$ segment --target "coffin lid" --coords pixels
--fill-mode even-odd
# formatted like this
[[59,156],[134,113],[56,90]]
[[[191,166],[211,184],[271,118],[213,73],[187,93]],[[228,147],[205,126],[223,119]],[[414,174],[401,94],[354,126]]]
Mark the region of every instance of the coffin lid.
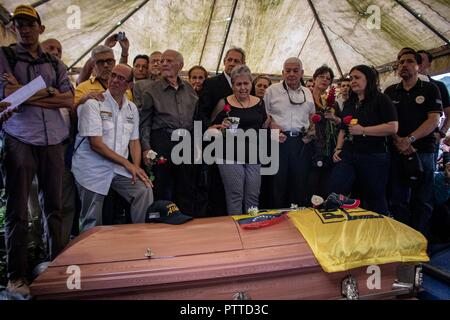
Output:
[[148,248],[153,253],[153,258],[157,259],[231,251],[246,249],[304,243],[304,239],[289,220],[272,226],[254,230],[244,230],[230,217],[217,217],[205,219],[196,219],[181,225],[153,224],[140,224],[96,227],[81,235],[52,262],[51,267],[115,262],[147,259]]

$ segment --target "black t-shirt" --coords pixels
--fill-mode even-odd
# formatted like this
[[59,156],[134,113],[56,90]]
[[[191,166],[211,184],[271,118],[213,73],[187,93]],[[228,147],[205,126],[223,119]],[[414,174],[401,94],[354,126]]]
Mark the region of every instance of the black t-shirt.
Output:
[[[358,102],[354,99],[351,98],[344,103],[344,108],[342,112],[342,119],[343,119],[347,116],[352,116],[353,119],[357,119],[359,124],[364,127],[374,126],[393,121],[397,121],[397,113],[394,106],[388,96],[380,92],[378,92],[374,97]],[[345,141],[343,149],[361,153],[382,153],[387,152],[387,137],[354,135],[352,141]],[[342,120],[341,125],[341,129],[348,131],[348,127]]]
[[[267,115],[266,110],[264,104],[264,100],[261,99],[259,103],[254,106],[247,108],[242,108],[236,107],[232,105],[225,99],[225,103],[231,105],[231,110],[228,114],[223,110],[217,114],[216,118],[214,119],[213,124],[221,124],[225,118],[230,117],[236,117],[240,118],[238,128],[244,130],[244,132],[249,129],[253,129],[256,131],[257,141],[256,149],[258,152],[259,138],[259,130],[266,130],[261,128],[267,119]],[[224,138],[224,159],[238,161],[237,152],[237,143],[238,139],[234,137],[235,146],[234,151],[234,158],[232,159],[228,156],[227,156],[225,147],[226,141]],[[250,139],[246,138],[245,141],[245,162],[248,163],[249,161],[250,144]],[[257,158],[258,160],[258,153]]]
[[[407,91],[403,88],[403,82],[392,85],[385,90],[385,94],[390,97],[397,111],[399,123],[399,129],[397,135],[401,137],[407,137],[425,122],[428,118],[429,113],[442,113],[442,104],[438,88],[432,84],[419,79],[414,87]],[[413,143],[413,147],[421,153],[433,153],[435,149],[435,139],[432,133],[420,139]]]

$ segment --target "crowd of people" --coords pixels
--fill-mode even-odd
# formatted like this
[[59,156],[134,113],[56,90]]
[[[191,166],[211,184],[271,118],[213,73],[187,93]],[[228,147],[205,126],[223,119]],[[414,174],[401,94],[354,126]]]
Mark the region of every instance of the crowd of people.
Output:
[[[433,59],[429,52],[403,48],[397,56],[399,82],[381,91],[378,74],[372,66],[356,65],[335,86],[333,70],[322,65],[305,84],[302,60],[295,57],[285,58],[282,68],[282,82],[275,83],[265,74],[254,77],[246,62],[245,50],[233,47],[226,51],[223,61],[223,73],[210,78],[206,69],[198,65],[190,67],[186,81],[180,75],[184,67],[183,54],[171,49],[136,56],[128,66],[129,40],[113,34],[103,44],[94,48],[75,84],[70,81],[62,59],[63,48],[57,39],[39,40],[45,29],[36,10],[29,5],[17,6],[12,19],[18,43],[0,49],[0,98],[5,98],[40,75],[48,87],[39,91],[14,111],[9,110],[6,103],[1,103],[1,168],[7,199],[5,226],[9,291],[27,294],[27,251],[29,214],[43,221],[42,232],[37,234],[50,260],[54,259],[75,235],[96,226],[112,223],[117,212],[126,212],[126,222],[143,223],[148,206],[159,199],[173,201],[183,213],[196,218],[246,213],[251,208],[289,208],[293,204],[310,207],[313,194],[326,198],[331,192],[361,198],[363,208],[392,217],[418,230],[431,240],[435,235],[431,229],[436,209],[445,220],[449,218],[450,172],[449,146],[450,104],[447,88],[426,75]],[[179,140],[194,132],[194,121],[201,121],[203,131],[230,139],[233,126],[247,132],[251,130],[265,133],[277,146],[278,170],[274,175],[262,176],[261,169],[266,165],[250,158],[262,148],[263,139],[244,141],[244,158],[226,149],[216,154],[217,162],[212,164],[189,162],[176,165],[171,155]],[[121,56],[118,64],[111,47],[121,46]]]

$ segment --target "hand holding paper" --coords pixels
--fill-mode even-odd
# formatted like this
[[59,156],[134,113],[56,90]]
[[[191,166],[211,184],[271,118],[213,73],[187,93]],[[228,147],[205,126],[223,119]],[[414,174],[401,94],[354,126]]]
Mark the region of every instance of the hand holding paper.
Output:
[[42,77],[43,76],[39,76],[26,85],[16,91],[1,101],[1,103],[6,102],[11,103],[7,110],[15,111],[18,107],[18,106],[26,101],[38,92],[38,91],[46,88],[46,85]]

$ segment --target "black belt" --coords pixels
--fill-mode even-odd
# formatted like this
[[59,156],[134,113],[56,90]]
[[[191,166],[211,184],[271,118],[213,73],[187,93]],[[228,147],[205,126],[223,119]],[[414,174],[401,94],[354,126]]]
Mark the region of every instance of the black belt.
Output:
[[303,137],[303,133],[299,131],[282,131],[282,133],[289,137],[299,137],[299,136]]

